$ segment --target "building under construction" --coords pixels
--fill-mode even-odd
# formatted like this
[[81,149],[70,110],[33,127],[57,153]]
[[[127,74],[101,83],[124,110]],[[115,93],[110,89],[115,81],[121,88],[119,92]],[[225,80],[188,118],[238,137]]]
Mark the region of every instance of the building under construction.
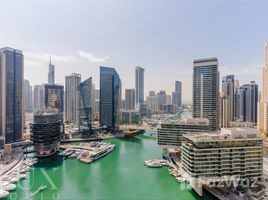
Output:
[[54,110],[48,110],[44,112],[39,112],[34,114],[34,119],[33,124],[32,122],[30,126],[31,128],[31,139],[33,143],[36,154],[39,157],[44,157],[52,155],[58,151],[60,146],[61,126],[61,114],[57,112],[59,111],[52,109]]

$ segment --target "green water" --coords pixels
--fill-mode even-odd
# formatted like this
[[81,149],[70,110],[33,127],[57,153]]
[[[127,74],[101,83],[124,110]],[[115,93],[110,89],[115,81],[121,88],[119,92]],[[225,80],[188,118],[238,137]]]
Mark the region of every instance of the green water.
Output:
[[[8,200],[20,199],[33,199],[37,200],[48,199],[78,200],[95,199],[112,199],[133,200],[142,199],[146,200],[157,199],[167,199],[190,200],[201,199],[185,184],[179,184],[174,177],[170,176],[166,167],[160,168],[148,168],[144,166],[144,160],[155,158],[161,158],[161,149],[157,147],[155,140],[144,136],[140,136],[127,140],[112,139],[107,141],[115,144],[116,148],[113,152],[93,163],[89,164],[85,164],[75,159],[70,159],[64,160],[59,156],[55,156],[48,158],[39,160],[35,167],[29,174],[27,179],[20,181],[15,191],[9,196]],[[42,185],[47,185],[46,189],[29,198],[30,195],[38,189]],[[203,199],[210,199],[208,196]]]

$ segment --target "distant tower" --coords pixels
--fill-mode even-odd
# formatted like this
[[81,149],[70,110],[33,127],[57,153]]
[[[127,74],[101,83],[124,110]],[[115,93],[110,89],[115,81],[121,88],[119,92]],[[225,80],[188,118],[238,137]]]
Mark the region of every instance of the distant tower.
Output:
[[48,78],[48,84],[54,84],[55,82],[55,64],[54,66],[51,62],[51,55],[50,57],[49,67]]
[[142,68],[138,66],[137,66],[135,70],[135,88],[136,104],[138,108],[139,106],[139,104],[144,102],[144,71],[146,71]]
[[268,42],[266,42],[265,47],[265,64],[263,68],[262,75],[262,92],[258,106],[258,130],[262,133],[267,136],[268,134]]
[[224,77],[223,76],[222,83],[222,88],[223,98],[225,102],[224,103],[225,106],[221,108],[225,108],[226,116],[225,116],[226,118],[225,123],[226,121],[225,127],[230,127],[230,122],[234,121],[234,109],[235,111],[234,102],[234,80],[234,75],[228,75]]
[[135,89],[126,89],[125,92],[125,109],[130,110],[134,110],[135,108]]
[[241,108],[241,112],[240,110],[241,115],[240,117],[242,121],[249,122],[257,123],[257,112],[258,94],[258,85],[254,82],[256,81],[251,81],[250,84],[244,84],[240,89],[241,95],[240,102]]
[[174,104],[178,107],[181,107],[181,99],[182,85],[180,81],[175,81],[175,92],[172,93],[172,104]]
[[209,119],[209,126],[210,130],[218,130],[220,121],[219,118],[219,81],[218,62],[218,58],[210,58],[206,59],[199,59],[194,61],[193,76],[193,118],[205,118]]

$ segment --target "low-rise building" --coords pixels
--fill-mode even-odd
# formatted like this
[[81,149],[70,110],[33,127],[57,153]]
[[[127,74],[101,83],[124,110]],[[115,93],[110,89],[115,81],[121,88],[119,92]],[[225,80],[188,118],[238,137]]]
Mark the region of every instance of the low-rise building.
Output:
[[209,123],[208,119],[200,118],[187,118],[189,119],[181,120],[171,121],[166,121],[162,123],[160,128],[158,128],[158,138],[157,136],[158,141],[158,145],[163,148],[175,148],[180,147],[183,140],[183,135],[192,132],[204,132],[208,131],[209,127]]
[[186,176],[190,183],[190,186],[202,197],[202,185],[208,185],[212,183],[227,183],[234,180],[237,185],[246,178],[258,178],[262,177],[263,171],[263,159],[262,146],[263,144],[256,129],[244,128],[231,128],[227,129],[222,129],[220,133],[217,132],[213,133],[196,133],[184,135],[185,140],[182,145],[181,162],[182,160],[182,173]]

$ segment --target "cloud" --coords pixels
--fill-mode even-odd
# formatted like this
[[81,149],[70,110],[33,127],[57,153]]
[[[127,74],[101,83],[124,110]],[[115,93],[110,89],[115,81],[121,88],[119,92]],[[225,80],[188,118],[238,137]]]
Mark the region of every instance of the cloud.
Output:
[[76,61],[76,57],[74,56],[68,56],[70,55],[65,56],[61,56],[53,54],[50,54],[46,52],[24,52],[25,60],[32,60],[39,61],[43,61],[48,63],[51,55],[52,61],[59,62],[72,62]]
[[89,60],[90,62],[97,63],[105,62],[108,58],[109,60],[109,56],[101,57],[97,57],[93,54],[89,52],[85,52],[85,51],[80,50],[78,51],[77,52],[79,56]]

